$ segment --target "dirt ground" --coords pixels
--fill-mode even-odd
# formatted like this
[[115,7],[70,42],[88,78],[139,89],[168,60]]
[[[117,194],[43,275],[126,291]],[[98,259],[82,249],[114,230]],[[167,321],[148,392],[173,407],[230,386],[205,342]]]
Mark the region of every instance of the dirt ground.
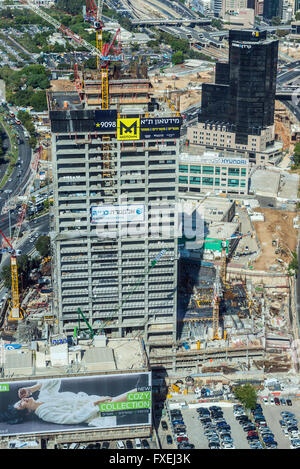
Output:
[[57,80],[51,80],[50,83],[51,87],[51,91],[55,92],[58,91],[75,91],[76,89],[74,83],[68,80],[59,79]]
[[170,98],[170,105],[174,105],[177,109],[178,96],[180,96],[180,111],[182,112],[188,107],[201,101],[201,90],[190,90],[191,86],[197,86],[197,84],[201,85],[203,83],[213,83],[214,75],[213,71],[203,71],[205,72],[192,73],[186,76],[175,76],[177,75],[169,76],[155,76],[150,78],[153,86],[153,90],[157,97],[167,97],[167,93],[161,93],[161,91],[165,91],[184,90],[178,93],[174,92],[169,94]]
[[[285,269],[282,264],[279,263],[275,260],[278,258],[283,260],[284,262],[289,263],[291,259],[291,252],[296,250],[298,232],[293,227],[293,220],[296,216],[296,212],[281,211],[267,208],[260,208],[255,210],[264,213],[265,218],[265,222],[253,222],[259,240],[261,245],[262,252],[258,259],[253,264],[254,268],[258,270],[268,270],[271,265],[277,265],[282,268],[278,271]],[[277,246],[272,246],[272,240],[277,240]],[[279,253],[275,254],[275,249],[280,249]]]
[[280,49],[283,53],[287,54],[291,57],[295,58],[296,59],[300,59],[300,47],[295,48],[293,47],[288,47],[290,48],[285,47],[281,47],[281,49]]

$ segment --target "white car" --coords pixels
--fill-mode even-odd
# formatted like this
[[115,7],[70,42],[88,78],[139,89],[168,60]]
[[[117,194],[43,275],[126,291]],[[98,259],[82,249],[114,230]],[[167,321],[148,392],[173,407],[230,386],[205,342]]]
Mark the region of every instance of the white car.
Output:
[[142,449],[141,442],[142,441],[138,438],[135,438],[135,445],[136,449]]
[[271,396],[270,400],[269,400],[271,405],[275,405],[274,397],[273,399]]
[[118,442],[117,440],[117,448],[120,449],[125,449],[125,445],[124,445],[123,441],[119,440]]
[[269,402],[268,398],[264,397],[263,400],[263,402],[266,406],[267,404],[268,406]]
[[300,441],[299,439],[295,439],[291,441],[291,443],[290,448],[293,449],[300,447]]
[[287,428],[283,427],[282,430],[285,436],[289,436],[289,432],[288,432]]

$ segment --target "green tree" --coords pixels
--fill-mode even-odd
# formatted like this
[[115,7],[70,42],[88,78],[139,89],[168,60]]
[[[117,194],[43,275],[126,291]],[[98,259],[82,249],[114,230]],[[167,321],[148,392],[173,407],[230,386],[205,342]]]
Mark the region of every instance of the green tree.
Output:
[[235,396],[245,407],[245,408],[250,410],[255,408],[257,400],[257,395],[256,391],[252,385],[248,384],[243,384],[245,385],[240,385],[235,387],[233,391]]
[[271,21],[272,25],[276,26],[281,24],[281,18],[279,17],[273,17]]
[[1,279],[3,280],[5,288],[11,288],[11,270],[10,266],[5,265],[2,269],[1,274]]
[[85,68],[95,70],[97,69],[97,58],[95,57],[91,57],[85,61]]
[[298,258],[296,251],[292,252],[292,259],[289,264],[288,267],[288,275],[290,276],[297,275],[299,267]]
[[184,56],[182,51],[179,51],[175,52],[172,56],[172,62],[174,65],[181,64],[184,62]]
[[223,24],[221,20],[214,18],[213,18],[211,22],[211,26],[219,30],[222,30],[223,28]]
[[48,236],[40,236],[37,241],[35,245],[36,250],[39,252],[42,257],[48,257],[50,254],[50,237]]

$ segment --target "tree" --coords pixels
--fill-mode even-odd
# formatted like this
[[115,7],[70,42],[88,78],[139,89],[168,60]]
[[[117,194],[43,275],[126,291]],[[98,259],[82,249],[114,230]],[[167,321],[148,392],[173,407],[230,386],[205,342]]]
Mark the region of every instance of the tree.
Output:
[[289,264],[288,267],[288,275],[290,276],[297,275],[299,267],[298,259],[297,254],[295,251],[293,252],[292,253],[292,259]]
[[211,26],[219,30],[222,30],[223,28],[223,24],[221,20],[213,18],[211,22]]
[[46,236],[40,236],[37,241],[35,245],[36,250],[39,252],[42,257],[48,257],[50,254],[50,237]]
[[257,399],[257,395],[256,391],[253,386],[249,384],[244,384],[246,385],[240,385],[235,387],[233,391],[234,391],[234,394],[239,401],[244,405],[246,409],[254,409],[256,405]]
[[175,52],[172,56],[172,62],[174,65],[181,64],[184,62],[184,56],[182,51],[179,51]]
[[3,280],[5,288],[11,288],[11,270],[10,266],[5,265],[2,269],[1,274],[1,279]]
[[85,61],[85,68],[87,69],[91,69],[96,70],[97,68],[97,58],[95,57],[91,57]]
[[273,17],[271,21],[272,25],[277,26],[281,24],[281,18],[279,17]]

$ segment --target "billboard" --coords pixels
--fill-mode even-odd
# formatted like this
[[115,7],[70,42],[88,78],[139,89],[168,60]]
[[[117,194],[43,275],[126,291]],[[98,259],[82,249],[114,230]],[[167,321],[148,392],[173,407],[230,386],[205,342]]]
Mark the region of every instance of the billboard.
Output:
[[117,139],[120,140],[139,140],[140,138],[140,118],[121,118],[117,120]]
[[155,117],[151,118],[121,118],[117,120],[117,140],[143,140],[159,138],[159,139],[166,138],[180,138],[180,130],[182,123],[182,117],[168,117],[164,118]]
[[130,223],[134,222],[139,223],[143,222],[145,218],[145,204],[124,204],[122,205],[111,205],[91,206],[91,223],[97,224],[98,223],[109,224]]
[[151,425],[151,399],[152,393],[150,372],[143,372],[139,373],[131,373],[74,377],[16,381],[0,382],[0,435],[38,434],[60,432],[81,431],[142,425]]
[[180,138],[180,130],[182,123],[182,117],[176,117],[160,118],[157,117],[153,118],[140,118],[140,139],[171,138]]
[[107,131],[116,131],[117,129],[117,111],[115,110],[95,110],[95,130],[100,132]]

